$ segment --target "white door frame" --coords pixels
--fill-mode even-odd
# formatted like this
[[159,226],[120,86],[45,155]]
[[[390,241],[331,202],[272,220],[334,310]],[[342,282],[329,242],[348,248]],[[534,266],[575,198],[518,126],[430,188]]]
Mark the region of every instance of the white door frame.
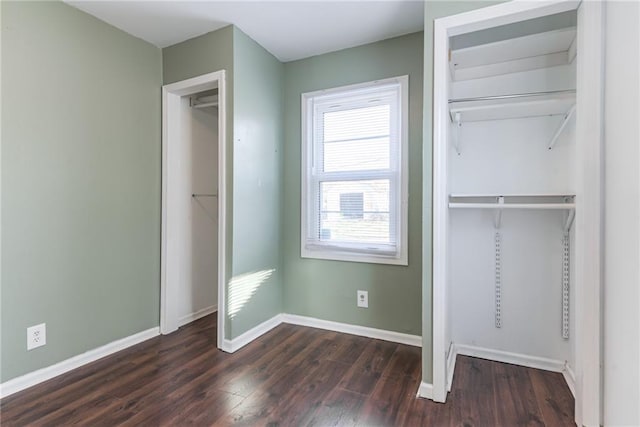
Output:
[[449,210],[447,176],[449,123],[448,112],[449,84],[448,73],[449,37],[461,34],[580,8],[578,33],[579,45],[577,87],[577,139],[578,137],[576,214],[576,282],[581,286],[574,286],[576,302],[575,330],[576,376],[575,380],[576,402],[576,420],[579,425],[600,425],[602,388],[601,379],[601,338],[602,242],[602,207],[603,88],[603,6],[601,2],[555,1],[514,1],[434,20],[433,172],[433,383],[432,400],[444,403],[447,396],[447,357],[448,305],[447,286],[449,279],[447,263]]
[[218,287],[217,336],[217,348],[223,348],[226,313],[226,161],[226,89],[225,71],[221,70],[163,86],[162,91],[163,114],[162,119],[162,222],[160,332],[167,335],[179,328],[176,292],[178,291],[179,271],[178,261],[179,217],[176,211],[180,205],[173,200],[177,193],[178,186],[184,175],[180,168],[179,158],[176,154],[181,142],[181,121],[176,119],[180,117],[181,98],[210,89],[218,88],[218,260]]

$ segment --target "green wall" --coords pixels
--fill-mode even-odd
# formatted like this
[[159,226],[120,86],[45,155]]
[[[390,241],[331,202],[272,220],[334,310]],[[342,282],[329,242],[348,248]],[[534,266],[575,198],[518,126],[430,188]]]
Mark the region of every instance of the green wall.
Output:
[[[292,62],[285,64],[285,94],[284,209],[283,249],[284,261],[284,310],[288,313],[412,334],[421,335],[421,285],[422,257],[421,253],[422,145],[423,87],[423,35],[422,32]],[[307,259],[300,258],[301,120],[301,93],[409,74],[409,266],[400,266]],[[360,289],[369,291],[369,309],[356,308],[356,292]]]
[[[270,276],[254,291],[227,325],[226,338],[234,337],[279,312],[284,312],[414,334],[424,333],[423,380],[431,383],[431,173],[432,23],[434,18],[482,7],[494,2],[425,2],[425,32],[282,64],[233,25],[161,50],[60,2],[2,2],[2,219],[1,382],[159,324],[160,184],[160,86],[221,69],[227,70],[228,184],[228,281],[270,270]],[[300,259],[300,94],[305,92],[406,74],[410,75],[409,267],[304,259]],[[25,328],[46,321],[48,346],[27,353]],[[369,290],[370,309],[356,309],[356,289]]]
[[423,159],[424,177],[422,190],[423,196],[422,229],[423,229],[422,240],[423,269],[422,274],[422,323],[423,337],[422,368],[423,382],[432,383],[433,362],[432,357],[433,328],[432,293],[432,190],[433,182],[432,178],[433,130],[432,124],[433,108],[433,23],[435,19],[489,6],[501,1],[425,1],[424,36],[424,111],[423,130],[424,140]]
[[[1,382],[159,325],[161,112],[161,50],[60,2],[2,2],[2,20],[2,237]],[[26,352],[26,328],[42,322],[47,324],[47,346]]]
[[233,92],[233,46],[234,30],[232,25],[220,29],[162,49],[162,67],[164,84],[172,83],[223,69],[227,71],[228,94]]
[[283,122],[282,118],[283,102],[283,65],[268,52],[234,26],[234,101],[233,152],[233,277],[228,290],[229,303],[233,304],[234,295],[245,301],[230,321],[230,336],[234,338],[253,327],[282,312],[282,258],[281,243]]
[[282,199],[282,88],[283,67],[280,62],[236,27],[229,26],[163,49],[163,75],[165,84],[220,70],[226,70],[227,107],[227,272],[228,318],[225,325],[225,338],[232,339],[282,311],[282,264],[280,234]]

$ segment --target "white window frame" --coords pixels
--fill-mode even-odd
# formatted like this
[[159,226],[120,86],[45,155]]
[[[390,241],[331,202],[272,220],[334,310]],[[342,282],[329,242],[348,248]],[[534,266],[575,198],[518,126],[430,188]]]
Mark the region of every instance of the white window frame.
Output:
[[[305,93],[301,95],[302,146],[301,179],[302,183],[301,194],[301,258],[309,258],[381,264],[408,265],[408,118],[409,114],[408,103],[409,94],[408,89],[409,76],[405,75],[381,80]],[[312,206],[316,199],[316,191],[311,187],[317,182],[313,171],[316,146],[313,141],[314,101],[325,102],[333,98],[338,99],[348,96],[370,94],[388,90],[395,87],[399,90],[399,116],[396,123],[399,128],[399,158],[394,162],[392,152],[391,168],[399,166],[399,171],[392,170],[384,175],[377,175],[378,178],[390,178],[390,185],[395,186],[396,200],[391,199],[390,215],[397,214],[396,227],[396,244],[395,251],[372,251],[369,245],[339,244],[329,244],[321,242],[314,235],[316,230],[312,228],[317,212]]]

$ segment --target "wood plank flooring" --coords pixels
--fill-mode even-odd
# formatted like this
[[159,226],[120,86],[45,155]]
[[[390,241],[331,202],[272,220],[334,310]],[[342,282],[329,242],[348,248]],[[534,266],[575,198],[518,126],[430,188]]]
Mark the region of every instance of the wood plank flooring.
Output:
[[4,426],[66,426],[71,425],[104,426],[264,425],[273,426],[521,426],[558,426],[573,425],[573,398],[560,374],[462,356],[458,357],[453,387],[445,405],[416,397],[421,374],[419,348],[356,336],[291,325],[281,325],[232,355],[216,350],[216,318],[212,315],[199,320],[170,335],[158,337],[3,399],[0,403],[0,423]]

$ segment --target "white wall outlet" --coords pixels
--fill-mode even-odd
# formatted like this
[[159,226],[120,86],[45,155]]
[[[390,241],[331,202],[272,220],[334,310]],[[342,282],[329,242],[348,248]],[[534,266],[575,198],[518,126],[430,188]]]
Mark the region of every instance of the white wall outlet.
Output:
[[357,293],[357,306],[360,307],[364,308],[368,308],[368,291],[358,290]]
[[46,345],[46,323],[41,324],[37,325],[27,328],[27,350],[31,350],[38,347]]

